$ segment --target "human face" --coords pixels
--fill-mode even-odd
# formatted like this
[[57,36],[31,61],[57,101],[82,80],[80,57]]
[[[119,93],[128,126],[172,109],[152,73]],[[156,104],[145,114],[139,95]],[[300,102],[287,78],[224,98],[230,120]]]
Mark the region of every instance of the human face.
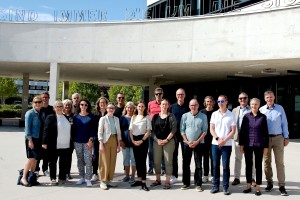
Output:
[[214,103],[212,99],[208,98],[205,99],[205,104],[207,108],[212,108],[214,105]]
[[61,115],[63,112],[63,106],[64,108],[63,104],[58,104],[56,105],[55,105],[54,109],[57,115]]
[[228,103],[226,99],[224,98],[226,97],[221,96],[220,98],[219,96],[217,102],[220,109],[222,109],[226,108]]
[[80,101],[80,104],[79,104],[81,111],[86,111],[88,107],[88,103],[85,101]]
[[248,96],[244,94],[240,94],[238,98],[239,102],[241,107],[246,107],[246,106],[248,103]]
[[161,111],[165,111],[165,113],[168,109],[169,105],[168,101],[164,100],[163,100],[160,105]]
[[197,114],[198,113],[199,105],[198,101],[196,100],[191,100],[189,104],[189,108],[190,108],[192,114]]
[[124,104],[125,99],[125,95],[121,94],[118,94],[117,97],[117,99],[116,99],[119,105],[120,104]]
[[139,103],[137,106],[138,114],[143,114],[144,110],[145,110],[145,106],[144,103]]
[[68,114],[71,113],[71,109],[72,105],[68,103],[65,103],[64,106],[64,110],[63,111]]
[[105,99],[101,99],[99,103],[100,110],[101,109],[106,109],[107,105],[106,100]]
[[132,116],[134,111],[134,106],[131,105],[126,107],[127,115]]
[[156,101],[161,101],[163,97],[163,92],[160,90],[156,90],[154,94],[155,94]]
[[253,100],[250,102],[251,112],[253,113],[257,113],[260,106],[260,104],[257,100]]
[[115,106],[111,104],[110,103],[107,107],[107,112],[109,115],[113,115],[113,114],[115,110]]
[[186,97],[184,90],[177,90],[176,95],[177,100],[182,101],[184,101],[185,95]]
[[273,107],[275,98],[274,94],[270,93],[266,95],[265,96],[265,100],[268,106],[271,107],[269,106]]
[[32,104],[35,109],[35,110],[39,111],[41,109],[42,103],[42,99],[40,98],[34,98]]
[[72,97],[72,101],[74,105],[77,105],[79,101],[80,97],[79,94],[73,94]]
[[43,94],[41,95],[42,101],[42,102],[44,105],[48,105],[49,103],[49,96],[47,94]]

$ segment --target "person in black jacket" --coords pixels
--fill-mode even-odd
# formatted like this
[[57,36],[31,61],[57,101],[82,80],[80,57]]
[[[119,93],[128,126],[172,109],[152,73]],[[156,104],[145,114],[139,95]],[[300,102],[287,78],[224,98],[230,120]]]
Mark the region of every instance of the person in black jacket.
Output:
[[56,114],[52,114],[47,117],[45,123],[43,135],[43,139],[42,146],[43,148],[48,150],[49,156],[49,161],[50,175],[51,185],[56,185],[56,171],[57,161],[59,157],[59,181],[65,182],[66,180],[67,166],[67,162],[68,150],[70,146],[71,132],[71,126],[69,121],[63,114],[63,105],[62,101],[55,101],[54,109]]

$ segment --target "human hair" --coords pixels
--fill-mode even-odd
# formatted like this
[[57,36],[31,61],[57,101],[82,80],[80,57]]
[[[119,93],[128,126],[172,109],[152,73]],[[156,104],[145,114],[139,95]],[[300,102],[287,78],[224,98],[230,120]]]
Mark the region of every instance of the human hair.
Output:
[[163,101],[168,101],[166,102],[170,103],[168,99],[166,98],[164,98],[160,101],[162,102]]
[[219,95],[218,99],[219,97],[223,97],[226,101],[228,101],[228,97],[225,95]]
[[104,99],[107,105],[109,101],[106,97],[101,96],[103,97],[98,98],[97,102],[96,100],[96,105],[95,106],[97,111],[100,112],[100,108],[99,104],[102,99]]
[[36,96],[34,96],[33,99],[32,103],[37,99],[41,101],[42,101],[42,99],[40,95]]
[[238,95],[240,96],[241,95],[245,95],[247,97],[249,96],[244,92],[242,92]]
[[266,96],[270,94],[273,94],[271,95],[275,96],[273,91],[267,90],[269,91],[265,91],[264,94],[264,96]]
[[208,99],[212,100],[213,104],[213,107],[215,105],[215,101],[213,97],[211,96],[206,96],[204,99],[204,100],[203,104],[205,108],[207,106],[205,101]]
[[261,103],[260,99],[256,98],[252,98],[250,101],[250,105],[252,101],[256,101],[260,104],[258,105],[261,105]]
[[[136,105],[139,106],[137,105],[141,103],[144,104],[145,108],[143,114],[144,117],[148,115],[148,111],[147,111],[145,102],[143,100],[139,100]],[[135,109],[134,115],[138,115],[138,111],[139,110]]]
[[73,97],[78,95],[80,99],[80,94],[78,93],[73,93],[72,96],[72,100],[73,98]]
[[62,101],[63,105],[64,105],[68,104],[72,106],[72,101],[70,99],[66,99]]
[[114,103],[112,102],[108,102],[107,104],[107,108],[109,105],[114,105],[112,106],[116,107]]
[[81,102],[85,101],[86,102],[88,106],[86,111],[89,113],[91,113],[91,108],[92,110],[90,102],[87,98],[82,98],[84,99],[80,99],[78,105],[76,107],[76,112],[78,115],[81,111],[81,110],[80,106]]
[[127,112],[126,108],[130,106],[133,106],[135,109],[135,105],[132,101],[128,101],[130,102],[127,102],[123,110],[122,115],[126,115],[127,113]]
[[157,91],[161,91],[163,94],[163,89],[159,87],[157,88],[155,88],[154,93],[154,95]]
[[185,90],[182,88],[178,88],[176,91],[176,95],[177,93],[177,91],[182,90],[185,94]]
[[44,94],[48,96],[49,99],[50,97],[50,96],[49,92],[45,91],[42,91],[40,94],[40,96]]
[[63,105],[63,102],[60,100],[56,100],[53,107],[55,108],[59,105]]

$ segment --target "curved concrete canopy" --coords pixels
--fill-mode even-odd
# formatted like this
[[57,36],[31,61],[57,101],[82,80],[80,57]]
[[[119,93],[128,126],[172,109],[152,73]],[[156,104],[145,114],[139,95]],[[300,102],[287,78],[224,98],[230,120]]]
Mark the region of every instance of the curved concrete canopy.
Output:
[[[288,70],[300,70],[300,6],[286,8],[253,13],[234,13],[200,17],[168,19],[148,21],[112,23],[14,23],[0,22],[0,76],[21,77],[23,73],[29,73],[31,79],[49,79],[49,69],[50,63],[58,63],[60,67],[60,80],[91,82],[106,84],[120,84],[149,85],[149,80],[154,80],[158,84],[168,84],[194,82],[213,80],[223,80],[236,74],[248,75],[254,77],[270,76],[260,72],[266,68],[271,68],[285,76]],[[120,68],[127,71],[108,70],[108,68]]]

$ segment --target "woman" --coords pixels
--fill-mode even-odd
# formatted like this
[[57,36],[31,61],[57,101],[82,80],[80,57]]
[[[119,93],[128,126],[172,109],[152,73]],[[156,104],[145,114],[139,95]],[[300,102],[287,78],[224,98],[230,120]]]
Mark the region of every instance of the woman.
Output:
[[241,129],[239,135],[239,139],[240,151],[245,154],[246,170],[246,177],[247,183],[246,187],[242,193],[250,193],[251,191],[252,176],[253,152],[255,156],[256,180],[256,190],[255,195],[259,196],[261,193],[260,186],[262,182],[262,167],[263,155],[267,155],[269,143],[269,136],[266,116],[259,111],[260,104],[260,100],[256,98],[252,98],[250,102],[251,112],[246,114],[243,118]]
[[[71,133],[72,131],[73,120],[72,105],[72,101],[68,99],[66,99],[62,102],[64,107],[63,109],[63,113],[66,118],[67,118],[70,123],[71,127]],[[74,148],[74,143],[71,137],[70,144],[70,149],[69,147],[67,155],[66,178],[67,180],[71,180],[72,178],[70,171],[71,173],[72,160],[72,156]]]
[[[121,138],[123,139],[120,141],[120,145],[122,149],[123,157],[123,164],[125,168],[125,177],[121,180],[124,182],[128,182],[132,183],[135,181],[136,165],[135,159],[133,151],[133,145],[131,141],[129,130],[130,123],[133,115],[134,113],[135,107],[134,103],[129,101],[130,102],[127,102],[125,106],[122,114],[123,114],[120,118]],[[131,177],[129,177],[130,169],[130,165],[131,167]]]
[[98,132],[99,145],[100,157],[99,156],[100,161],[99,165],[100,179],[101,179],[100,188],[106,190],[108,189],[108,186],[112,187],[116,187],[117,185],[111,182],[114,175],[116,162],[117,154],[120,150],[121,131],[120,130],[119,118],[115,117],[113,114],[115,110],[115,105],[112,103],[108,103],[107,108],[107,114],[103,117],[100,118]]
[[[100,118],[107,114],[106,107],[107,109],[108,99],[104,97],[100,97],[96,102],[96,111],[93,113],[95,117],[95,124],[96,130],[98,129],[98,125]],[[94,138],[93,149],[93,157],[92,161],[93,169],[93,175],[91,181],[98,181],[98,176],[99,158],[99,143],[97,133]]]
[[130,186],[141,186],[141,190],[142,189],[146,191],[149,191],[149,189],[146,185],[146,162],[149,143],[148,142],[148,138],[150,134],[151,129],[152,129],[150,117],[147,113],[147,112],[144,101],[139,101],[137,107],[137,109],[134,114],[130,123],[130,128],[129,126],[130,133],[130,137],[133,144],[133,151],[136,162],[136,165],[138,177],[138,181],[137,181]]
[[49,154],[49,164],[51,185],[56,185],[57,158],[59,158],[59,182],[65,183],[66,179],[68,158],[67,158],[70,146],[71,132],[71,126],[69,121],[63,114],[63,102],[59,100],[55,102],[54,107],[55,114],[48,115],[45,122],[42,147],[48,150]]
[[77,108],[76,114],[73,118],[74,134],[73,138],[74,142],[74,147],[76,152],[77,158],[77,166],[79,171],[80,179],[76,184],[79,185],[85,182],[87,187],[91,187],[92,185],[91,181],[92,175],[92,152],[93,140],[95,133],[95,127],[94,123],[95,123],[93,114],[91,114],[91,106],[90,102],[86,99],[81,99]]
[[160,105],[161,110],[160,113],[154,115],[152,121],[152,135],[154,142],[153,141],[154,163],[156,175],[156,181],[149,186],[156,186],[161,185],[161,159],[163,156],[166,170],[166,181],[163,189],[170,189],[170,177],[172,174],[172,162],[173,154],[175,147],[175,143],[173,139],[173,135],[175,134],[177,127],[177,123],[174,114],[168,112],[169,100],[163,99]]
[[[213,165],[211,148],[212,136],[210,132],[210,130],[208,127],[207,133],[204,139],[205,146],[205,150],[203,156],[204,157],[203,161],[204,175],[202,181],[204,183],[208,182],[208,179],[209,171],[211,171],[211,175],[213,178]],[[207,117],[207,121],[209,124],[211,116],[214,111],[213,106],[214,108],[215,102],[215,101],[213,97],[211,96],[207,96],[204,98],[204,102],[203,104],[205,108],[199,111],[202,113],[206,114]]]
[[33,98],[32,109],[26,112],[25,117],[25,141],[27,160],[24,167],[23,176],[20,181],[20,184],[27,187],[29,187],[32,185],[27,181],[27,177],[29,173],[29,171],[34,172],[35,170],[36,165],[37,161],[41,158],[41,150],[42,152],[40,133],[43,127],[43,123],[39,113],[40,113],[41,106],[42,100],[40,96],[37,96]]

